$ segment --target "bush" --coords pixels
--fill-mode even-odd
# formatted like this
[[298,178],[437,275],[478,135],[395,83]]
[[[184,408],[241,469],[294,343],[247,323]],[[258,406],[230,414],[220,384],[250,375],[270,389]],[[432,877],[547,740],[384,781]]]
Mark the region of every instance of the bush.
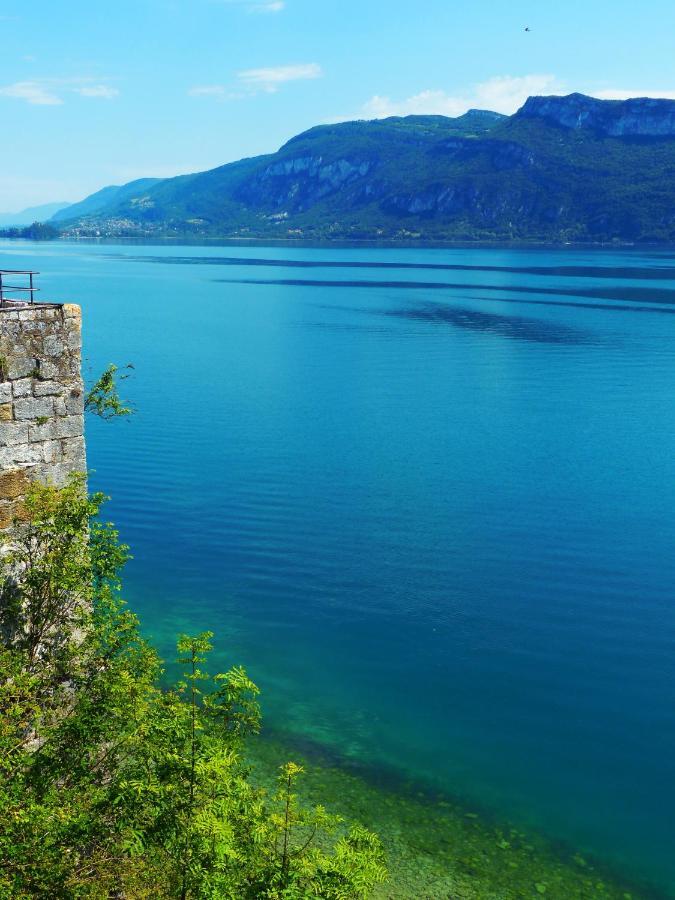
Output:
[[156,652],[140,635],[137,620],[120,599],[119,572],[129,554],[112,526],[95,518],[105,497],[87,495],[84,477],[76,475],[64,489],[34,485],[26,502],[26,523],[17,522],[2,556],[2,645],[0,649],[0,898],[237,898],[335,898],[365,898],[386,876],[379,838],[360,826],[348,826],[321,808],[302,805],[296,790],[303,769],[290,762],[280,768],[278,791],[271,795],[252,785],[245,746],[261,730],[257,688],[240,666],[212,676],[205,668],[213,635],[181,636],[177,646],[185,677],[170,689],[160,687],[161,666]]

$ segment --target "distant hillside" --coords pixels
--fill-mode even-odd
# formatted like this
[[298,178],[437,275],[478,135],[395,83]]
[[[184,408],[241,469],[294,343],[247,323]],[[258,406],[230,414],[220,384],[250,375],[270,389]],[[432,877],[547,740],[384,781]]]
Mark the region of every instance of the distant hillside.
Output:
[[55,202],[47,204],[27,208],[19,212],[11,213],[0,213],[0,227],[23,226],[30,225],[36,222],[44,222],[59,212],[67,208],[70,204],[66,202]]
[[533,97],[512,117],[475,109],[457,118],[416,116],[318,126],[290,140],[274,154],[243,160],[210,171],[163,180],[148,179],[99,192],[54,217],[67,234],[145,235],[149,234],[244,237],[457,239],[563,241],[675,241],[675,101],[644,99],[606,102],[574,93],[566,97]]
[[52,224],[87,217],[98,214],[115,205],[129,200],[133,197],[159,183],[162,179],[152,178],[146,178],[133,181],[121,186],[108,186],[103,188],[79,202],[70,205],[65,209],[61,209],[53,215],[50,220]]

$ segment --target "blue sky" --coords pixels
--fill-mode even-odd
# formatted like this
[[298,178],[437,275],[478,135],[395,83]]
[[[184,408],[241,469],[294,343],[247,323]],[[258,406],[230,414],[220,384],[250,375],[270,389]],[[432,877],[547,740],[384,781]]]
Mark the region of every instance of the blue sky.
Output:
[[0,211],[14,211],[30,205],[57,200],[76,200],[102,186],[148,175],[165,176],[210,168],[244,156],[272,151],[293,135],[320,122],[422,112],[458,115],[471,105],[512,113],[529,94],[581,91],[603,97],[647,95],[675,96],[675,55],[672,51],[675,5],[670,2],[540,2],[517,0],[466,3],[447,0],[186,0],[0,0],[0,113],[4,136],[0,146]]

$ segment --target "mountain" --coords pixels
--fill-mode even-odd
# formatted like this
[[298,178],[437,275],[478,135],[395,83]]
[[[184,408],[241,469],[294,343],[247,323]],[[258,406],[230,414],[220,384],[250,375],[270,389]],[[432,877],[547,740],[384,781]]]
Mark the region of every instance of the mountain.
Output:
[[209,171],[163,180],[144,180],[95,194],[54,217],[67,235],[182,235],[239,237],[346,238],[393,238],[564,241],[675,241],[675,101],[645,98],[609,102],[574,93],[566,97],[532,97],[511,117],[474,109],[459,117],[412,116],[318,126],[291,139],[275,153],[231,163]]
[[670,137],[675,136],[675,101],[666,99],[634,98],[623,101],[615,100],[600,100],[577,93],[566,96],[530,97],[518,113],[519,117],[541,118],[571,129],[590,128],[607,136],[622,137],[633,136]]
[[92,216],[102,212],[107,208],[130,199],[135,195],[150,188],[162,180],[155,178],[145,178],[133,181],[121,186],[108,186],[103,188],[79,202],[69,205],[67,209],[62,209],[53,214],[50,220],[51,224]]
[[27,208],[19,212],[11,213],[0,213],[0,227],[23,226],[45,221],[59,212],[67,208],[70,204],[66,202],[55,202]]

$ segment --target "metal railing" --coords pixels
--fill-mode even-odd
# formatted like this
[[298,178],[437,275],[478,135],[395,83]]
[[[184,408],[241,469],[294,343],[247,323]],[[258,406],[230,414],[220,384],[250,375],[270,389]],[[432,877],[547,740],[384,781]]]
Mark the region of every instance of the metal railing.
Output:
[[[0,270],[0,308],[11,305],[33,304],[35,301],[35,295],[40,289],[34,286],[34,276],[39,275],[39,272],[27,270]],[[8,283],[8,278],[12,281],[18,281],[23,279],[23,284],[18,284]],[[19,294],[18,298],[8,297],[7,294]]]

